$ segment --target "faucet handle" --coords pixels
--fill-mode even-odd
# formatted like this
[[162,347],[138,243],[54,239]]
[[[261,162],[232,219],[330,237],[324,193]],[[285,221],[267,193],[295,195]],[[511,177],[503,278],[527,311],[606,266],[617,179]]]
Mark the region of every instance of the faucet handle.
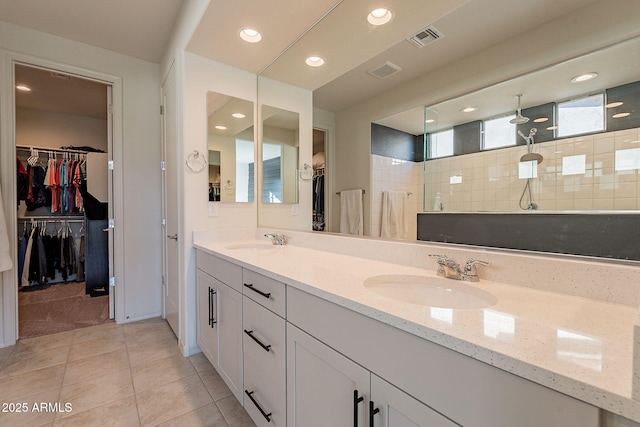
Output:
[[472,276],[477,276],[476,265],[477,264],[481,265],[486,266],[490,265],[490,263],[485,261],[478,260],[471,258],[466,261],[465,269],[464,269],[466,274]]

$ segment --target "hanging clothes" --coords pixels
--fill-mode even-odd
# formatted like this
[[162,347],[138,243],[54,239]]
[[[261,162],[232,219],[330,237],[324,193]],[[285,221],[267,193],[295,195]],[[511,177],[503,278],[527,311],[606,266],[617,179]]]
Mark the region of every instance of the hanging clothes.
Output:
[[80,281],[77,275],[78,269],[78,257],[76,244],[69,225],[64,223],[59,230],[48,231],[46,221],[44,225],[39,224],[32,227],[28,233],[25,229],[23,238],[20,243],[19,253],[24,253],[24,262],[20,276],[20,286],[28,286],[71,281]]
[[27,169],[19,158],[16,158],[17,184],[17,206],[19,206],[21,200],[26,200],[29,188],[29,182]]
[[10,254],[10,246],[8,237],[8,233],[6,223],[4,212],[4,205],[1,190],[0,193],[0,272],[11,269],[13,267],[13,263]]
[[26,199],[27,209],[28,211],[32,211],[40,207],[48,205],[50,198],[44,184],[44,179],[46,172],[42,166],[33,166],[29,165],[27,168],[28,178],[28,190]]

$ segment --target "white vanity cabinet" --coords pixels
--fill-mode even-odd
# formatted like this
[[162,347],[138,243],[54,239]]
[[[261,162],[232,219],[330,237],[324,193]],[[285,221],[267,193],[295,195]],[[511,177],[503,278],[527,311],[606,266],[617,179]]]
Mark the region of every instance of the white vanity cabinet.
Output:
[[243,402],[243,370],[242,347],[242,268],[234,264],[204,252],[196,250],[197,284],[198,296],[197,311],[197,342],[203,352],[218,372],[237,399]]
[[397,427],[453,427],[457,425],[348,358],[292,325],[287,324],[288,363],[288,407],[289,427],[324,426]]
[[197,344],[205,355],[210,361],[217,360],[218,346],[217,307],[217,290],[220,286],[220,282],[215,279],[204,271],[197,269],[197,326],[196,330],[197,336]]
[[307,427],[350,426],[365,427],[369,425],[366,419],[370,388],[370,372],[289,323],[287,327],[288,375],[288,427]]
[[368,406],[370,420],[369,427],[454,427],[458,425],[430,408],[426,405],[374,374],[371,374],[371,393],[369,407]]
[[[599,427],[599,412],[598,408],[461,354],[292,287],[287,288],[287,321],[338,353],[362,366],[372,373],[371,394],[363,399],[373,401],[373,409],[381,409],[373,418],[373,427],[387,426],[426,425],[447,426],[459,424],[468,427],[540,427]],[[296,349],[289,348],[288,372],[289,378],[289,416],[296,417],[295,411],[301,402],[322,402],[332,391],[323,389],[321,394],[313,384],[300,388],[294,387],[307,382],[303,375],[308,375],[312,383],[319,375],[290,365],[299,357],[291,353]],[[288,346],[293,345],[292,327],[288,327]],[[331,361],[325,361],[327,373],[335,370]],[[420,410],[437,421],[429,423]],[[391,394],[384,381],[396,388]],[[318,370],[323,363],[315,362]],[[302,427],[305,423],[289,425]],[[324,411],[335,410],[327,406]]]
[[198,285],[198,344],[258,426],[295,427],[355,426],[360,427],[411,427],[418,426],[513,427],[599,427],[600,414],[598,408],[354,311],[201,251],[197,251]]
[[286,359],[285,312],[286,286],[282,283],[261,275],[245,268],[243,274],[243,332],[244,368],[244,407],[258,427],[264,426],[287,427],[286,403]]

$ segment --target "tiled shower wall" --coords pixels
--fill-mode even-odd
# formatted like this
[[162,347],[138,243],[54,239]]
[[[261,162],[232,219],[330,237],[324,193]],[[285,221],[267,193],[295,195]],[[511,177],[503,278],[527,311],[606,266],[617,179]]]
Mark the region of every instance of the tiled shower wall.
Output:
[[382,204],[382,190],[391,190],[411,192],[407,199],[407,227],[406,240],[417,240],[417,213],[422,210],[424,197],[423,192],[424,168],[424,162],[414,162],[371,154],[372,169],[372,187],[371,236],[379,237],[381,228]]
[[[541,154],[544,158],[537,168],[538,177],[531,180],[533,199],[540,210],[639,210],[640,186],[638,169],[616,171],[615,159],[617,150],[640,149],[640,129],[626,130],[557,140],[533,145],[533,151]],[[519,158],[528,151],[525,145],[465,155],[426,161],[426,210],[433,210],[435,195],[439,193],[445,211],[516,211],[527,180],[518,178]],[[563,158],[585,155],[584,173],[567,174],[566,167],[563,175]],[[421,169],[423,163],[414,163],[416,170]],[[374,158],[374,178],[376,173]],[[386,180],[380,179],[382,186]]]

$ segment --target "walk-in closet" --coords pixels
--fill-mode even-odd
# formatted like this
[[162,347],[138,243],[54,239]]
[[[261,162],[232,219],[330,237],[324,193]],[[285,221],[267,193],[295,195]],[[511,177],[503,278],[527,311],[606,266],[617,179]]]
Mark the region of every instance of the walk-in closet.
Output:
[[17,271],[19,339],[45,335],[108,322],[113,315],[109,298],[109,196],[108,167],[109,131],[108,104],[110,87],[103,83],[56,71],[27,65],[15,64],[16,163],[18,255]]
[[313,129],[313,151],[312,164],[313,172],[313,212],[312,229],[315,231],[327,231],[325,216],[325,205],[326,207],[325,186],[326,156],[326,142],[327,132],[319,129]]

